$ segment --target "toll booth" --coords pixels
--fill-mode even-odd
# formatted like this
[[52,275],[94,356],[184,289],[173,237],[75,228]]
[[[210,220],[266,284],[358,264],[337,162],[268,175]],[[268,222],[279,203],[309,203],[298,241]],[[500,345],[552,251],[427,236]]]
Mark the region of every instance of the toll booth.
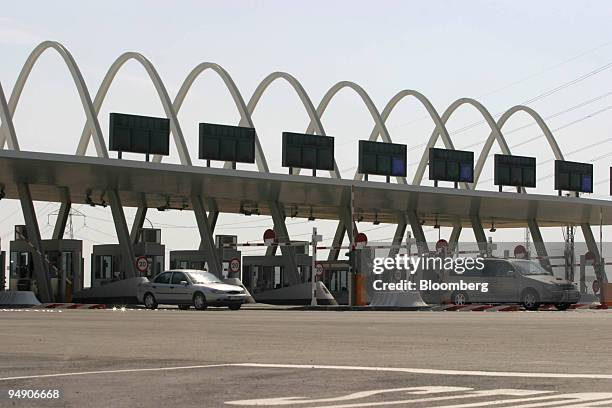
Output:
[[[241,279],[241,251],[237,250],[237,235],[215,235],[215,246],[222,265],[222,276],[219,277],[220,279],[235,278]],[[207,263],[204,252],[200,250],[176,250],[170,252],[170,269],[189,269],[208,270]],[[232,271],[231,263],[237,259],[238,263],[237,272],[235,264]]]
[[[248,256],[243,258],[242,277],[243,284],[257,300],[257,294],[268,291],[288,287],[289,285],[285,276],[286,265],[282,256]],[[300,279],[300,283],[310,282],[311,276],[311,265],[312,259],[308,252],[308,245],[301,246],[295,246],[296,256],[296,262]]]
[[165,247],[161,242],[161,230],[152,228],[143,228],[139,231],[137,242],[133,245],[135,260],[125,260],[119,244],[112,244],[94,245],[91,260],[91,287],[100,286],[110,282],[125,279],[128,266],[127,262],[131,262],[135,263],[142,277],[150,278],[162,272],[165,268]]
[[349,300],[348,292],[350,275],[350,264],[348,260],[346,261],[317,261],[323,268],[323,275],[319,278],[331,293],[339,304],[348,304]]
[[[82,241],[69,239],[50,239],[41,241],[44,253],[48,261],[51,290],[54,301],[61,302],[70,302],[74,293],[83,289],[83,272]],[[10,242],[9,290],[32,291],[38,295],[38,289],[34,277],[33,270],[34,266],[33,257],[34,250],[28,239],[26,227],[18,224],[15,228],[15,239]]]

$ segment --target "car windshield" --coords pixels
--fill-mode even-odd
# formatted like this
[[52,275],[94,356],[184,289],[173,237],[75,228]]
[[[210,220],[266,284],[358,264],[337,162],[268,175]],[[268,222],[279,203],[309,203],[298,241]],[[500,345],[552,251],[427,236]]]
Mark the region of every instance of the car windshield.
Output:
[[523,275],[551,275],[552,273],[543,268],[538,262],[530,260],[516,260],[512,262],[518,271]]
[[221,282],[216,276],[211,273],[203,271],[190,271],[192,272],[187,272],[193,283],[219,283]]

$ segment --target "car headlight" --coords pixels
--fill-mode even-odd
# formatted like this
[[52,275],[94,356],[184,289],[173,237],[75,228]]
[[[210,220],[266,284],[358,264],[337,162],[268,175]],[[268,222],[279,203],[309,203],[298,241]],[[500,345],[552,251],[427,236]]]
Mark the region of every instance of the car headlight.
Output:
[[224,291],[215,289],[211,289],[211,291],[210,289],[211,293],[216,294],[221,294],[225,293]]

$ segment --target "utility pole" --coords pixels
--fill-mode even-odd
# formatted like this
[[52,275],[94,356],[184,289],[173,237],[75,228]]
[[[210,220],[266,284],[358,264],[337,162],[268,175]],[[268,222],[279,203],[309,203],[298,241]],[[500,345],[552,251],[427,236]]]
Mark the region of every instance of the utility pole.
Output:
[[312,245],[311,266],[311,306],[317,306],[316,287],[316,269],[317,247],[317,243],[322,240],[322,236],[317,234],[317,228],[313,226],[311,245]]

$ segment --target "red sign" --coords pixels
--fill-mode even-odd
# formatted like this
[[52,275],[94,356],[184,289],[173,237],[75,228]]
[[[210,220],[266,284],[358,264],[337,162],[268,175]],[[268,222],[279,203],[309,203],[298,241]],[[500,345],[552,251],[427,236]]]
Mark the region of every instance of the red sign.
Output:
[[149,266],[149,263],[147,257],[143,256],[141,256],[136,259],[136,267],[139,272],[143,273],[147,271]]
[[241,262],[240,264],[240,259],[236,258],[234,258],[229,261],[229,268],[232,273],[238,273],[240,270]]
[[440,239],[436,242],[436,246],[435,247],[438,252],[448,248],[449,244],[448,243],[445,239]]
[[264,232],[263,237],[264,243],[267,245],[272,245],[276,240],[276,235],[273,229],[268,229]]
[[595,264],[596,258],[595,254],[590,251],[589,251],[585,253],[585,262],[587,265],[591,265]]
[[368,239],[366,234],[364,233],[358,233],[355,237],[355,247],[359,249],[363,248],[367,245]]
[[319,263],[316,263],[315,266],[315,272],[317,277],[321,277],[322,276],[324,272],[324,268],[323,264]]
[[526,248],[522,245],[517,245],[514,249],[514,254],[515,258],[526,258],[527,254],[527,252]]

